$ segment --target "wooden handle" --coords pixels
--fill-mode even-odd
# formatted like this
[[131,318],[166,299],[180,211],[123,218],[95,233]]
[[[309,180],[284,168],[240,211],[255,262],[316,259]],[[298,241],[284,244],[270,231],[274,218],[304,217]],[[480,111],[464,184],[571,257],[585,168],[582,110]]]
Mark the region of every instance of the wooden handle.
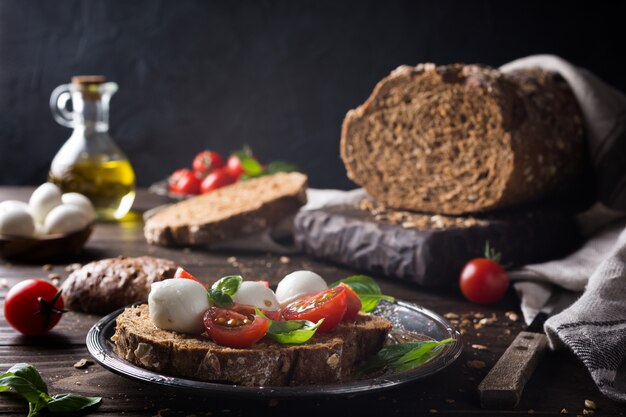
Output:
[[532,375],[537,364],[547,347],[547,337],[542,333],[520,332],[509,347],[483,380],[478,387],[482,408],[506,408],[515,407],[519,402],[525,385]]

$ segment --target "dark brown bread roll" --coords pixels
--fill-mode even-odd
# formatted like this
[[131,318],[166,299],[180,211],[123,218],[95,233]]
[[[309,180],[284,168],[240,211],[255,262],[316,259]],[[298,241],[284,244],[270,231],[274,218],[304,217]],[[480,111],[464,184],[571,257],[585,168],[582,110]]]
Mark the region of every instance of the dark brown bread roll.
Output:
[[572,181],[582,170],[585,152],[582,118],[578,105],[566,82],[557,74],[538,69],[522,70],[506,73],[484,66],[459,64],[437,67],[432,64],[421,64],[416,67],[401,66],[380,82],[366,102],[348,113],[343,123],[341,143],[341,155],[350,178],[385,205],[401,209],[449,214],[459,214],[515,206],[538,198]]
[[65,304],[70,309],[99,314],[105,314],[120,308],[136,302],[147,300],[152,283],[173,277],[177,267],[175,263],[168,260],[147,256],[133,258],[127,257],[113,258],[92,262],[71,273],[62,286]]

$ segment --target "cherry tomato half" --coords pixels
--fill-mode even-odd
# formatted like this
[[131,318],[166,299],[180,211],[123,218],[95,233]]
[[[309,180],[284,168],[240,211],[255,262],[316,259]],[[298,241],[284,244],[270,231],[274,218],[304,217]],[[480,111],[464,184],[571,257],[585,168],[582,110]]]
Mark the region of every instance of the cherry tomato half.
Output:
[[4,305],[4,314],[7,321],[14,329],[26,335],[37,335],[46,332],[54,327],[59,321],[63,312],[64,302],[58,289],[50,283],[41,279],[30,279],[17,284],[10,289],[6,297]]
[[179,194],[195,195],[200,193],[201,180],[197,178],[191,170],[185,168],[174,171],[168,180],[169,190],[174,193]]
[[204,325],[209,336],[214,342],[220,345],[235,348],[245,348],[252,345],[264,337],[269,327],[269,321],[261,316],[241,314],[235,311],[217,307],[211,307],[205,313],[203,319]]
[[355,291],[350,287],[343,283],[338,284],[346,288],[346,295],[347,307],[346,312],[343,318],[343,321],[351,321],[355,319],[361,309],[362,305],[361,301],[359,297]]
[[223,169],[218,169],[213,171],[202,181],[201,186],[201,193],[207,193],[227,185],[234,183],[237,180],[231,176],[227,170]]
[[[232,310],[238,313],[248,316],[255,315],[255,307],[250,305],[240,304],[236,304],[236,303],[226,309]],[[281,320],[281,312],[278,310],[274,311],[270,311],[265,309],[260,309],[265,316],[271,320],[276,321]]]
[[203,178],[207,176],[211,172],[216,169],[219,169],[225,166],[224,158],[218,153],[214,151],[204,150],[197,154],[194,159],[192,167],[194,172],[198,177]]
[[307,320],[316,323],[324,317],[324,321],[317,331],[324,332],[332,331],[342,320],[347,310],[347,300],[345,287],[341,286],[337,286],[317,293],[299,298],[286,306],[282,311],[282,315],[285,320]]
[[509,284],[508,278],[506,272],[502,266],[493,260],[485,258],[477,258],[468,262],[464,267],[461,273],[460,280],[460,288],[464,296],[471,301],[480,304],[488,304],[493,303],[501,299],[506,292]]

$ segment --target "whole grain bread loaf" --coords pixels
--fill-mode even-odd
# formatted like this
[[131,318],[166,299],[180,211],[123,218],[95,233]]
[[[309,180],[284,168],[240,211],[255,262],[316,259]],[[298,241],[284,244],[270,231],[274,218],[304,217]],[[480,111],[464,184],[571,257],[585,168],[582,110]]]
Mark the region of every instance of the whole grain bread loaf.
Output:
[[70,274],[62,287],[65,304],[68,308],[85,312],[99,314],[105,314],[136,302],[147,300],[150,289],[152,283],[173,277],[177,267],[175,263],[169,260],[146,256],[140,257],[122,257],[99,260],[87,264]]
[[566,82],[557,74],[538,69],[521,70],[505,73],[486,66],[457,64],[437,67],[433,64],[420,64],[415,67],[401,66],[377,84],[373,92],[364,104],[348,112],[342,126],[341,155],[349,177],[382,203],[392,208],[448,214],[459,214],[515,206],[541,197],[561,186],[570,185],[583,167],[585,151],[582,118],[577,102]]
[[164,245],[209,245],[260,232],[295,214],[306,202],[306,194],[307,176],[293,171],[292,173],[279,173],[239,182],[218,189],[210,193],[194,197],[165,208],[147,220],[144,229],[145,237],[149,243]]
[[307,385],[339,382],[351,378],[357,363],[373,355],[381,349],[392,326],[386,318],[360,313],[355,322],[341,324],[330,333],[315,335],[309,342],[299,345],[282,345],[266,338],[248,348],[236,349],[217,345],[204,335],[196,336],[158,329],[150,321],[148,305],[144,304],[139,306],[126,308],[116,319],[116,330],[112,338],[115,344],[115,352],[122,358],[134,364],[163,374],[207,381],[220,381],[249,386],[268,386]]

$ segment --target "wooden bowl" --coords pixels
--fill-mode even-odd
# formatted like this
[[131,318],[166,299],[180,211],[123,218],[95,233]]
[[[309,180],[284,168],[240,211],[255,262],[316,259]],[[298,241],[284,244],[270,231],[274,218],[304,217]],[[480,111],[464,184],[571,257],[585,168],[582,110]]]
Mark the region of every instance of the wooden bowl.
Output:
[[0,256],[7,259],[29,262],[40,262],[70,258],[79,254],[93,231],[93,224],[89,224],[86,228],[67,234],[58,234],[35,237],[0,236]]

